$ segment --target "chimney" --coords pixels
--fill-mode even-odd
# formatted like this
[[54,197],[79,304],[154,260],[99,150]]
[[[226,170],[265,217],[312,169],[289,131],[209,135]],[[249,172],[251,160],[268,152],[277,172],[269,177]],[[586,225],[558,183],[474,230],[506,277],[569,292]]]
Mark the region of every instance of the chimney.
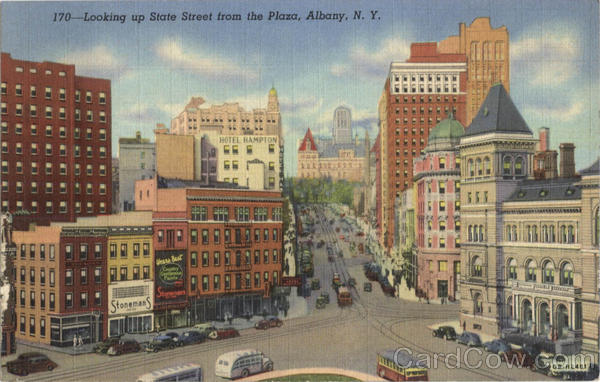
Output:
[[575,167],[574,152],[575,148],[574,144],[570,143],[561,143],[559,147],[560,149],[560,178],[570,178],[575,176]]
[[537,151],[541,151],[541,152],[549,150],[550,144],[550,132],[548,127],[541,127],[539,130],[539,150]]

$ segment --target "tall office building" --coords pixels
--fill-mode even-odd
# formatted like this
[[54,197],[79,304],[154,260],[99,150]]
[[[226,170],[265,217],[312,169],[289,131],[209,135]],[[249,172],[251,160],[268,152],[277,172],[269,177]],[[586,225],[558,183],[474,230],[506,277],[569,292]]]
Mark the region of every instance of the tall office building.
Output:
[[1,209],[15,214],[15,228],[21,229],[34,220],[38,224],[48,224],[52,221],[74,221],[76,217],[110,213],[112,201],[111,158],[111,88],[109,80],[78,76],[74,73],[76,66],[49,62],[36,62],[13,59],[9,53],[2,53],[1,84],[1,167],[2,179],[1,186],[2,200]]
[[340,106],[335,109],[333,117],[332,133],[334,144],[348,144],[352,143],[351,110],[344,106]]

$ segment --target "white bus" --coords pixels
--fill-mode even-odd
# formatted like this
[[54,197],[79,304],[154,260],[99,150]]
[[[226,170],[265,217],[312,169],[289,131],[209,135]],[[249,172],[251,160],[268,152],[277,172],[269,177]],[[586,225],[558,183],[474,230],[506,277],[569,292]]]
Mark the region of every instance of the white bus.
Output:
[[232,379],[242,377],[246,377],[249,375],[273,370],[273,362],[260,351],[252,349],[245,350],[233,351],[220,355],[215,364],[215,372],[216,376]]
[[136,382],[178,382],[182,381],[197,382],[202,382],[203,380],[201,367],[199,365],[192,363],[187,363],[180,365],[166,368],[158,370],[139,376]]

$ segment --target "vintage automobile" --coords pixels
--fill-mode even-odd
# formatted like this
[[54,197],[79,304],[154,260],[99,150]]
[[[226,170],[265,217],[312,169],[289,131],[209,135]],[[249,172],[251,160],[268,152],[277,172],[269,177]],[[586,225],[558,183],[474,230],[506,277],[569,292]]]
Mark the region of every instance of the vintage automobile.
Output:
[[36,352],[22,353],[17,359],[6,363],[7,371],[15,375],[25,376],[32,372],[49,371],[55,369],[58,365],[52,361],[44,354]]
[[371,292],[372,290],[372,283],[370,282],[364,282],[363,287],[363,291],[367,292]]
[[145,350],[148,352],[157,352],[161,350],[170,349],[174,349],[177,345],[170,336],[162,335],[161,336],[157,336],[152,339],[146,346]]
[[264,319],[256,323],[255,326],[256,329],[264,329],[262,330],[268,329],[274,327],[280,327],[283,325],[283,321],[282,321],[278,318],[274,316],[269,316]]
[[348,279],[348,283],[347,283],[349,287],[354,287],[356,286],[356,282],[355,278],[351,277]]
[[327,292],[322,292],[320,296],[321,297],[324,299],[327,304],[330,302],[329,293]]
[[177,345],[178,346],[182,346],[181,342],[179,340],[179,334],[175,332],[168,332],[163,335],[170,337]]
[[115,344],[114,344],[108,349],[107,354],[113,356],[118,356],[122,354],[137,352],[141,351],[141,347],[138,342],[132,339],[128,339],[126,340],[122,340]]
[[109,337],[104,341],[100,343],[94,347],[94,352],[104,354],[106,354],[109,348],[120,341],[120,337]]
[[478,347],[482,345],[482,343],[479,335],[475,333],[466,331],[465,330],[462,334],[457,337],[457,343],[464,344],[470,347]]
[[236,337],[240,336],[239,332],[234,328],[233,327],[230,327],[226,328],[221,328],[217,329],[209,334],[208,337],[213,340],[218,340]]
[[311,282],[311,289],[314,290],[319,290],[320,288],[320,280],[317,278],[313,278]]
[[182,333],[179,337],[179,341],[178,341],[181,345],[182,346],[186,345],[202,343],[206,340],[207,336],[205,333],[195,330],[189,330],[191,331],[186,331]]
[[499,339],[494,339],[494,340],[483,343],[483,347],[486,351],[500,355],[504,354],[512,349],[510,345],[506,341]]
[[434,329],[432,333],[434,337],[437,337],[442,338],[446,340],[455,340],[456,338],[456,334],[455,329],[451,326],[441,326],[436,329]]
[[206,322],[204,323],[199,323],[194,325],[193,328],[194,329],[198,331],[207,335],[216,330],[216,329],[213,323]]
[[327,303],[325,300],[325,298],[321,296],[319,296],[316,301],[316,308],[319,309],[323,309],[326,307]]

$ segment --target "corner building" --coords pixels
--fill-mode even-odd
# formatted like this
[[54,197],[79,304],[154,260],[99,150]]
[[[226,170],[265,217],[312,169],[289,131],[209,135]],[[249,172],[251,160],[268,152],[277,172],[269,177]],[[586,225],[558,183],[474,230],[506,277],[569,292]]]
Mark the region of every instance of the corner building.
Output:
[[13,59],[8,53],[2,53],[1,86],[1,150],[0,157],[2,178],[1,187],[2,200],[1,209],[12,213],[28,211],[15,219],[15,229],[27,229],[27,223],[48,224],[54,221],[72,222],[78,217],[110,213],[112,203],[111,156],[111,88],[109,80],[78,76],[75,73],[75,66],[49,62],[36,62]]

